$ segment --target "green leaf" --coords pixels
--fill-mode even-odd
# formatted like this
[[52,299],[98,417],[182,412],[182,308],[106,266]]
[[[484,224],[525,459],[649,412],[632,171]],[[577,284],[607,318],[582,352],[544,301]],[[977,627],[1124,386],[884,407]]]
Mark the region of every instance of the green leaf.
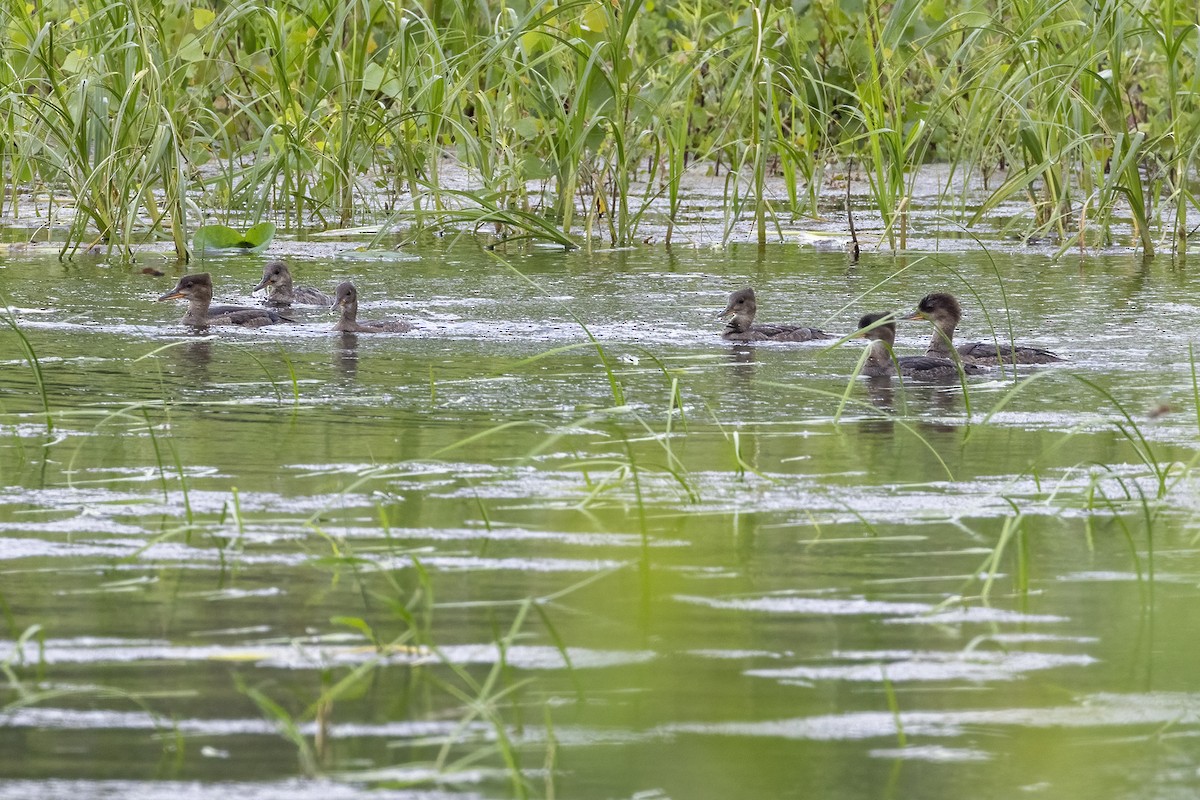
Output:
[[62,71],[73,74],[78,73],[87,62],[88,55],[86,50],[77,48],[68,53],[62,64]]
[[244,233],[239,232],[226,226],[217,224],[203,226],[196,230],[193,239],[193,248],[196,252],[207,250],[243,250],[254,252],[264,249],[274,237],[275,227],[272,223],[264,222],[254,226]]
[[214,21],[216,15],[213,11],[203,8],[195,8],[193,11],[193,24],[197,30],[201,30]]
[[262,222],[248,229],[245,233],[245,241],[249,242],[254,249],[260,249],[268,245],[271,241],[276,231],[275,224],[268,222]]
[[374,92],[379,90],[384,81],[386,73],[382,66],[376,63],[368,63],[365,67],[363,72],[362,83],[364,89],[369,92]]
[[522,139],[531,140],[537,137],[539,133],[539,127],[538,120],[532,117],[524,117],[516,122],[514,126],[514,130]]
[[185,62],[190,63],[195,63],[203,60],[208,57],[199,39],[193,34],[188,34],[184,38],[177,52],[180,59]]

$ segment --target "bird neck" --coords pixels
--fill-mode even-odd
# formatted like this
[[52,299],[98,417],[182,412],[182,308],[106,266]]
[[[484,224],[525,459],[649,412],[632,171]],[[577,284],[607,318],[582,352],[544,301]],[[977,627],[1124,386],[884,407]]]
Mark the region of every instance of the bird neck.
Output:
[[934,322],[934,329],[925,355],[953,359],[956,353],[953,343],[953,338],[957,323],[953,318],[939,320]]
[[203,298],[194,297],[189,298],[188,309],[183,319],[184,324],[190,325],[196,327],[206,327],[208,324],[208,313],[211,302],[211,298]]
[[874,368],[883,369],[893,366],[892,357],[892,347],[890,343],[882,339],[871,340],[868,351],[867,361],[867,365]]

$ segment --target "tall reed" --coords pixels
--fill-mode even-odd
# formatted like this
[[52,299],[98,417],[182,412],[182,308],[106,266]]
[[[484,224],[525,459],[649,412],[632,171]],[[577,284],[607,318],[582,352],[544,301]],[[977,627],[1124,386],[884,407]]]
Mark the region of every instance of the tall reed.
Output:
[[[826,163],[863,163],[887,247],[904,248],[915,176],[931,160],[947,161],[962,180],[945,183],[942,198],[967,224],[978,224],[1011,199],[1026,198],[1029,210],[1009,223],[1022,236],[1055,236],[1064,246],[1106,244],[1127,220],[1138,246],[1150,255],[1169,237],[1176,250],[1186,240],[1196,156],[1196,18],[1176,1],[1007,3],[989,9],[963,3],[867,2],[861,9],[820,1],[790,7],[760,1],[731,7],[709,0],[672,4],[540,1],[503,8],[455,1],[403,7],[377,0],[212,6],[203,0],[160,4],[47,1],[33,6],[2,0],[0,6],[1,89],[0,168],[7,205],[28,193],[50,199],[62,219],[49,224],[65,255],[92,244],[120,254],[145,240],[164,239],[183,257],[189,228],[207,212],[252,223],[268,217],[294,229],[383,219],[545,235],[529,214],[539,216],[568,240],[602,228],[614,244],[629,245],[661,196],[672,223],[681,212],[685,174],[727,170],[726,237],[743,221],[764,241],[785,200],[793,214],[816,211]],[[972,198],[973,175],[989,184],[983,204]]]

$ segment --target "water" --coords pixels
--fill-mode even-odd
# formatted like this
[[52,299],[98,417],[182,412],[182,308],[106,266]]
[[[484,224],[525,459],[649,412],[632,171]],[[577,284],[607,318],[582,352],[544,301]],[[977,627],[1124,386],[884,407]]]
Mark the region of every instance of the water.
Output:
[[[11,329],[0,334],[0,595],[7,639],[0,643],[0,796],[490,798],[517,795],[568,797],[1194,797],[1197,782],[1200,562],[1194,518],[1197,417],[1188,347],[1200,297],[1184,268],[1122,256],[1054,261],[1037,254],[846,257],[790,247],[564,253],[546,248],[505,256],[514,269],[462,243],[422,250],[415,261],[293,259],[298,282],[328,287],[353,276],[365,317],[414,320],[416,333],[344,338],[329,332],[330,312],[303,310],[296,325],[188,336],[179,305],[152,302],[176,280],[85,259],[69,264],[28,256],[0,262],[0,285],[41,365],[54,427],[47,431],[34,376]],[[909,308],[932,288],[957,292],[966,310],[962,341],[988,336],[986,317],[1021,340],[1054,348],[1071,363],[1007,376],[996,371],[961,388],[850,381],[860,345],[728,345],[714,316],[730,289],[757,286],[761,319],[851,331],[862,312]],[[262,258],[210,260],[219,299],[248,302]],[[900,352],[922,350],[929,329],[916,322],[900,327]]]

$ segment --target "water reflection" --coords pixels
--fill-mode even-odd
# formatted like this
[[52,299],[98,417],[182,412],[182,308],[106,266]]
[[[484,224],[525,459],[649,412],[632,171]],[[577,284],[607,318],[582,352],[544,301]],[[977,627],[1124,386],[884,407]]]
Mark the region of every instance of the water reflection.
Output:
[[745,344],[738,344],[731,347],[727,354],[733,366],[732,373],[740,378],[747,379],[753,376],[757,357],[756,348]]
[[866,378],[867,393],[871,403],[876,406],[889,412],[894,411],[895,393],[892,378],[881,376],[875,376]]
[[357,348],[358,342],[358,337],[355,333],[343,332],[335,344],[333,352],[333,364],[335,371],[347,380],[354,380],[357,375],[359,359]]
[[193,385],[203,385],[209,383],[209,370],[212,358],[211,335],[206,337],[183,342],[171,350],[177,355],[177,360],[182,372]]
[[[961,394],[961,385],[957,382],[942,384],[925,384],[906,381],[905,386],[906,392],[901,404],[902,411],[909,410],[935,411],[941,414],[960,411],[962,407],[960,400]],[[912,408],[914,401],[917,408]]]

